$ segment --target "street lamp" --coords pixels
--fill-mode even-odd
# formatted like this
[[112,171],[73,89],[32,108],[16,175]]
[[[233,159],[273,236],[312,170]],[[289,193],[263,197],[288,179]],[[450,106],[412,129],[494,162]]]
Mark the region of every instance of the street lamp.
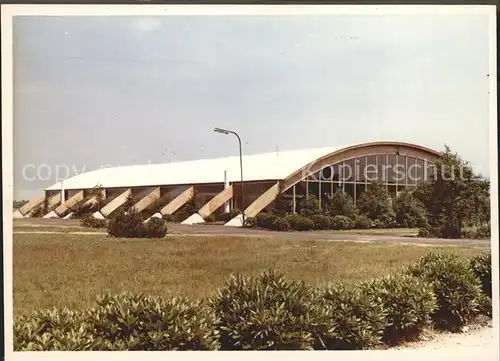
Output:
[[241,180],[240,193],[242,210],[242,224],[244,227],[245,223],[244,204],[244,200],[243,179],[243,170],[242,153],[242,149],[241,140],[239,136],[236,132],[228,130],[215,127],[213,129],[214,133],[215,132],[227,135],[232,134],[236,136],[238,140],[239,145],[240,165]]

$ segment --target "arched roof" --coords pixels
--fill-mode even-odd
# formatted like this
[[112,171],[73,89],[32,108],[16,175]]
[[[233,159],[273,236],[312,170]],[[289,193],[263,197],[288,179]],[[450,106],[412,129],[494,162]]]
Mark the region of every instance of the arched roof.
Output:
[[[64,189],[89,189],[99,184],[105,188],[192,184],[213,183],[222,183],[224,179],[224,171],[227,170],[229,182],[240,181],[240,169],[239,156],[169,163],[126,166],[105,168],[83,173],[68,179],[64,180]],[[244,181],[274,180],[283,180],[287,183],[291,184],[298,181],[304,168],[313,169],[318,166],[326,166],[330,162],[341,159],[346,159],[369,152],[373,154],[388,152],[392,153],[399,146],[403,153],[415,153],[414,156],[431,158],[439,156],[439,152],[413,144],[397,142],[374,142],[345,147],[332,147],[286,151],[243,156],[243,175]],[[61,183],[59,182],[47,188],[47,190],[61,190]]]

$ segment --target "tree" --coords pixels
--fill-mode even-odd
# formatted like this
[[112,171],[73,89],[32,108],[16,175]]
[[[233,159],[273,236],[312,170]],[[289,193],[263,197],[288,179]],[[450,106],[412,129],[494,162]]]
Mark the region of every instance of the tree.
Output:
[[13,203],[13,209],[18,209],[22,207],[29,202],[26,200],[19,200],[21,201],[14,200]]
[[271,206],[271,213],[278,216],[283,217],[285,217],[291,210],[291,205],[290,201],[287,200],[281,187],[281,185],[276,196]]
[[476,223],[480,222],[485,223],[490,219],[489,200],[489,192],[490,186],[489,181],[474,172],[468,162],[464,160],[456,153],[452,153],[449,147],[445,145],[445,150],[440,158],[433,163],[433,170],[430,179],[418,186],[415,195],[424,205],[427,211],[430,225],[441,227],[441,235],[445,237],[457,238],[461,237],[461,229],[464,224]]
[[331,217],[334,217],[338,215],[345,216],[354,219],[357,213],[357,210],[352,197],[347,193],[340,189],[338,189],[333,195],[329,196],[324,208],[327,215]]
[[381,227],[390,227],[394,225],[395,221],[395,212],[394,212],[391,199],[385,185],[379,182],[373,182],[368,186],[366,191],[362,193],[357,203],[357,206],[361,214],[366,216],[370,219],[379,223]]
[[98,184],[92,188],[89,193],[90,197],[95,197],[96,201],[97,210],[99,213],[104,202],[104,188],[99,184]]
[[319,205],[319,200],[314,195],[310,195],[302,198],[298,201],[297,206],[297,213],[301,215],[306,217],[310,217],[314,215],[319,215],[323,212],[322,211]]
[[417,227],[425,227],[427,223],[426,215],[426,211],[424,205],[417,199],[413,195],[411,189],[405,189],[405,191],[397,197],[395,201],[396,223],[401,226],[410,228]]

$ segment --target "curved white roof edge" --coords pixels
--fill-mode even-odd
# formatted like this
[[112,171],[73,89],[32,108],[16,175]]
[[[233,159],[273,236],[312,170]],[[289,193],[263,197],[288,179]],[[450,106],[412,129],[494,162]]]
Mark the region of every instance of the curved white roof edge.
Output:
[[[231,182],[240,181],[240,159],[238,155],[228,157],[158,164],[136,165],[104,168],[86,172],[64,180],[64,189],[89,189],[94,187],[98,184],[105,188],[169,185],[220,183],[224,182],[224,171],[227,170],[227,180]],[[323,148],[307,149],[248,155],[243,155],[243,181],[276,180],[284,179],[293,172],[320,157],[338,150],[343,147],[327,147]],[[49,186],[46,190],[61,190],[61,182]]]
[[[80,174],[64,180],[64,189],[89,189],[99,185],[105,188],[143,187],[166,185],[173,185],[219,183],[224,183],[224,172],[227,171],[227,181],[232,182],[240,182],[240,160],[238,155],[227,157],[176,162],[161,164],[136,165],[104,168]],[[329,147],[306,149],[247,155],[243,156],[243,181],[282,180],[301,168],[321,157],[340,150],[360,146],[386,143],[417,147],[431,152],[438,153],[428,148],[425,148],[415,144],[391,141],[376,141],[341,147]],[[61,190],[61,182],[49,186],[46,190]]]

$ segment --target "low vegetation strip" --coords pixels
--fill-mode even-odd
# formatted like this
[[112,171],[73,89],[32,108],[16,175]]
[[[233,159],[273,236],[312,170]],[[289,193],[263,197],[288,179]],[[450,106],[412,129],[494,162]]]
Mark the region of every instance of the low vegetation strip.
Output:
[[53,308],[16,316],[14,322],[14,349],[18,351],[75,350],[359,350],[391,346],[410,339],[418,339],[422,331],[430,325],[455,332],[481,315],[491,316],[491,300],[482,287],[484,282],[477,277],[472,266],[482,262],[481,269],[491,268],[488,258],[482,255],[468,260],[451,253],[428,253],[394,274],[349,284],[331,278],[328,284],[312,286],[303,281],[292,279],[272,270],[252,276],[238,274],[228,277],[220,287],[201,299],[182,297],[163,298],[139,293],[106,294],[97,298],[97,305],[90,309]]

